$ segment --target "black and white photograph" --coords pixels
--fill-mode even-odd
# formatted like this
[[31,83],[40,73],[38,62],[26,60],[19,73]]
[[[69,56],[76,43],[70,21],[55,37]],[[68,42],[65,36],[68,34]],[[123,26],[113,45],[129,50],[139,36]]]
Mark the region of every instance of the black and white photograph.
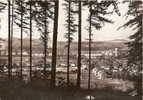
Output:
[[143,84],[142,80],[143,71],[142,67],[143,47],[143,30],[142,32],[143,24],[143,0],[0,0],[0,100],[142,100]]

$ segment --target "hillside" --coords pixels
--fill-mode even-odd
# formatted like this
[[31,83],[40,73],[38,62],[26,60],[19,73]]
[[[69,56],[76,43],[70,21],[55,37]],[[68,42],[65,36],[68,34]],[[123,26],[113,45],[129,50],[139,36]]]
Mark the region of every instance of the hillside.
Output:
[[[118,48],[123,48],[128,47],[124,44],[128,42],[127,40],[112,40],[110,41],[96,41],[92,43],[92,50],[104,50]],[[38,39],[34,39],[32,42],[33,51],[34,50],[38,51],[37,50],[41,51],[43,48],[43,46],[40,40]],[[14,38],[13,41],[13,48],[16,49],[21,47],[20,44],[20,39],[18,38]],[[29,39],[28,38],[24,38],[23,41],[23,46],[25,50],[29,49],[30,43]],[[67,43],[64,41],[59,41],[58,44],[58,49],[61,49],[66,48]],[[82,44],[82,49],[84,50],[88,50],[88,43],[87,41],[83,41]],[[71,49],[76,50],[77,50],[78,46],[78,43],[76,42],[72,42],[71,47]],[[50,40],[48,44],[50,48],[52,47],[52,43]],[[7,42],[8,42],[6,39],[5,43],[7,46]]]

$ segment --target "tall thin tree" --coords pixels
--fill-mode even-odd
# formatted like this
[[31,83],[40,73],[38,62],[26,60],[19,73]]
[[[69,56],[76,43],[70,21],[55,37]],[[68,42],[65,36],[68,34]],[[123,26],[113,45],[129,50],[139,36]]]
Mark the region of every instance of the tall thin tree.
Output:
[[32,0],[30,0],[30,6],[29,4],[30,8],[30,27],[29,25],[30,29],[29,27],[30,31],[29,29],[30,33],[30,73],[29,71],[30,76],[30,80],[32,80],[32,16],[33,18],[32,13]]
[[69,4],[68,9],[68,45],[67,49],[68,47],[67,54],[67,86],[69,86],[69,74],[70,60],[70,51],[71,39],[69,38],[71,38],[70,34],[71,36],[70,29],[70,25],[71,25],[70,21],[71,11],[70,12],[71,8],[71,1],[68,1],[68,6]]
[[132,17],[129,21],[125,23],[122,27],[128,27],[132,28],[133,31],[134,29],[134,34],[133,34],[129,37],[131,41],[127,43],[129,49],[128,52],[128,61],[129,69],[127,69],[132,71],[133,69],[138,71],[137,72],[136,75],[133,75],[137,77],[134,78],[135,86],[135,87],[137,91],[138,95],[142,95],[142,72],[141,74],[142,70],[142,60],[143,62],[142,58],[143,54],[142,56],[143,50],[142,51],[143,45],[143,29],[142,25],[143,25],[142,23],[143,19],[143,12],[142,14],[143,10],[142,8],[143,6],[143,1],[141,0],[134,0],[126,1],[124,0],[124,2],[128,2],[129,4],[129,8],[126,15],[128,18],[129,16]]
[[21,59],[20,60],[21,72],[20,76],[22,80],[22,78],[23,74],[22,76],[23,64],[23,1],[21,0],[20,5],[21,3],[21,41],[20,39],[21,43],[21,58],[20,56]]
[[54,88],[56,84],[56,63],[57,59],[56,61],[57,55],[57,43],[58,29],[58,23],[59,9],[59,0],[55,0],[54,3],[55,3],[54,8],[54,20],[53,35],[53,40],[52,55],[52,63],[51,78],[51,87]]
[[14,18],[14,0],[12,0],[12,8],[11,21],[11,63],[13,67],[13,54],[12,56],[13,50],[13,30],[14,26],[13,28]]
[[[92,40],[92,26],[96,28],[95,29],[99,30],[100,29],[101,29],[105,22],[106,23],[112,23],[112,20],[109,20],[109,19],[105,17],[105,15],[110,14],[112,14],[114,11],[118,13],[116,14],[120,14],[117,6],[117,1],[112,0],[108,1],[101,0],[101,1],[96,0],[94,1],[88,0],[84,2],[84,5],[87,5],[89,9],[89,16],[87,21],[89,22],[89,30],[88,28],[89,34],[89,65],[88,80],[88,87],[89,91],[91,87],[90,88],[91,74],[90,76],[91,72],[92,64],[91,54],[92,46],[91,48],[92,44],[91,46]],[[109,12],[108,10],[111,5],[113,5],[114,9],[113,7],[113,11]]]
[[81,0],[79,0],[78,3],[78,60],[77,64],[78,68],[77,79],[77,87],[80,88],[81,80],[81,51],[82,37],[82,33],[81,35],[82,27],[81,29],[82,25],[82,4]]
[[36,8],[35,6],[34,13],[35,12],[34,16],[34,20],[35,20],[37,25],[36,25],[38,29],[38,30],[41,34],[39,35],[41,35],[40,39],[44,49],[43,50],[43,54],[44,70],[44,75],[46,75],[46,69],[47,65],[46,67],[47,61],[47,52],[48,54],[47,50],[48,46],[49,34],[49,28],[48,30],[49,26],[49,20],[53,18],[53,11],[51,10],[53,7],[53,2],[50,2],[46,0],[45,1],[41,1],[35,2],[37,4],[34,4],[38,6]]
[[11,79],[11,50],[10,52],[11,48],[11,42],[10,44],[11,38],[11,15],[10,17],[11,13],[11,4],[10,0],[8,0],[8,78]]
[[[44,10],[44,15],[45,13],[44,20],[45,18],[44,23],[45,28],[44,41],[45,39],[44,44],[44,55],[45,53],[44,60],[44,73],[46,76],[46,68],[47,60],[46,62],[47,58],[47,50],[48,46],[47,48],[48,44],[47,46],[48,41],[46,40],[48,39],[47,35],[48,37],[47,33],[48,35],[47,28],[47,11],[46,7],[47,9],[46,5],[45,5]],[[46,4],[46,0],[45,1]]]
[[26,21],[25,17],[26,13],[25,2],[24,0],[15,0],[15,4],[13,14],[14,20],[13,20],[16,25],[20,28],[20,54],[21,52],[20,57],[20,77],[22,80],[22,76],[23,62],[23,38],[24,30],[28,28],[27,27],[26,25],[28,24]]
[[70,55],[71,43],[73,39],[73,35],[76,31],[76,26],[75,22],[74,13],[73,14],[74,8],[73,10],[74,5],[73,4],[75,3],[69,0],[65,0],[65,3],[64,4],[67,12],[67,16],[66,23],[65,25],[67,29],[67,34],[66,32],[65,37],[67,40],[67,46],[66,44],[67,48],[67,88],[69,85],[70,81],[69,80],[69,76],[70,62]]
[[88,79],[89,77],[88,82],[88,88],[90,91],[90,87],[91,77],[91,46],[92,38],[91,40],[92,36],[91,38],[92,34],[92,24],[91,26],[92,18],[92,11],[91,13],[92,8],[92,4],[90,2],[89,7],[90,12],[89,19],[89,71],[88,76],[89,74]]

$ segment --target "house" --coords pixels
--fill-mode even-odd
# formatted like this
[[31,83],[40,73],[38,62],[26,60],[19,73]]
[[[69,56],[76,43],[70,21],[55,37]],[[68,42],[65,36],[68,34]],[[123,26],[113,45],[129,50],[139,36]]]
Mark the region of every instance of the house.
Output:
[[101,80],[105,79],[106,75],[105,71],[103,69],[95,68],[92,70],[92,72],[96,78]]

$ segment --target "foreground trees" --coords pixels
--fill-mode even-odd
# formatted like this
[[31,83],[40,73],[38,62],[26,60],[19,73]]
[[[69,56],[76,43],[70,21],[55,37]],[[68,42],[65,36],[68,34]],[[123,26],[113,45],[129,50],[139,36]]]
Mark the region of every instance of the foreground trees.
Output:
[[20,74],[21,80],[23,75],[22,74],[23,70],[22,72],[23,68],[23,62],[22,64],[23,60],[23,13],[24,15],[23,8],[24,10],[23,5],[23,1],[16,1],[17,6],[18,4],[18,9],[17,9],[20,15],[20,25],[19,23],[21,30],[21,55],[20,59],[21,57],[20,64],[21,68],[20,70]]
[[32,11],[32,7],[33,1],[31,0],[29,2],[29,6],[30,20],[29,25],[30,39],[30,68],[29,66],[30,71],[29,72],[30,80],[32,80],[32,20],[33,16]]
[[14,4],[13,5],[15,4],[14,8],[12,9],[14,9],[13,14],[12,18],[13,17],[15,19],[14,22],[20,29],[20,38],[21,36],[20,41],[20,47],[21,45],[20,50],[20,76],[21,80],[23,77],[22,72],[23,74],[23,36],[24,32],[28,27],[27,28],[28,23],[26,21],[27,17],[26,19],[26,13],[27,9],[25,7],[26,4],[24,0],[15,0]]
[[[89,66],[88,71],[89,69],[88,76],[88,87],[89,91],[91,87],[90,88],[91,81],[90,83],[91,79],[91,75],[90,77],[91,73],[92,63],[91,61],[92,61],[91,55],[92,49],[92,35],[93,37],[92,31],[93,33],[92,27],[93,27],[97,30],[101,29],[103,27],[104,23],[113,23],[112,20],[111,20],[107,18],[106,19],[106,15],[111,14],[114,12],[115,12],[119,15],[120,15],[117,4],[117,1],[112,0],[108,1],[101,1],[99,2],[98,0],[92,1],[88,0],[90,1],[85,1],[84,4],[84,6],[87,6],[89,10],[89,16],[87,21],[89,22],[89,29],[88,27],[89,35],[89,59],[88,57]],[[111,12],[109,11],[108,11],[110,6],[113,6],[113,8]]]
[[143,15],[142,10],[143,12],[142,7],[143,2],[140,0],[136,0],[138,1],[131,1],[129,5],[129,9],[127,13],[127,17],[132,16],[133,18],[128,21],[128,22],[123,25],[123,27],[131,27],[134,31],[135,29],[135,33],[134,34],[130,36],[131,42],[128,43],[129,50],[128,61],[129,64],[135,64],[139,66],[138,68],[139,72],[141,70],[142,58],[142,34],[143,34],[142,31],[142,17]]
[[[38,29],[38,30],[41,34],[40,38],[44,49],[43,50],[43,54],[44,54],[43,58],[44,68],[44,74],[46,74],[46,68],[47,60],[47,56],[48,50],[47,52],[48,46],[48,41],[50,37],[49,36],[50,31],[49,28],[50,19],[53,19],[53,10],[52,12],[53,6],[53,2],[50,2],[47,0],[43,1],[35,1],[35,7],[34,11],[35,13],[34,20],[35,20],[37,25],[36,25]],[[37,3],[37,7],[36,5]]]
[[56,61],[57,55],[57,43],[58,29],[58,24],[59,10],[59,0],[55,0],[57,1],[54,1],[54,5],[55,3],[54,8],[54,20],[53,35],[53,40],[52,55],[52,63],[51,78],[51,87],[54,88],[56,84],[56,63],[57,59]]
[[80,88],[81,80],[81,53],[82,39],[82,1],[80,0],[78,2],[78,59],[77,64],[78,68],[77,77],[77,87]]
[[130,69],[138,71],[136,73],[135,81],[134,79],[136,85],[135,85],[137,89],[138,94],[142,95],[142,73],[141,75],[142,69],[142,56],[143,50],[142,52],[143,43],[142,45],[143,39],[142,41],[143,36],[142,29],[143,28],[142,25],[143,10],[142,9],[143,1],[141,0],[136,0],[134,1],[130,1],[129,4],[129,9],[127,13],[127,17],[132,16],[133,18],[128,21],[128,22],[123,25],[124,28],[128,27],[132,28],[135,32],[134,34],[130,36],[130,40],[131,40],[128,44],[129,49],[128,60],[128,65],[130,66],[129,70]]
[[11,50],[10,52],[11,48],[10,50],[11,46],[11,42],[10,44],[11,36],[11,18],[10,20],[11,16],[10,18],[11,10],[11,6],[10,6],[11,4],[10,0],[8,0],[8,78],[11,79],[11,66],[12,68],[11,59]]
[[74,22],[75,22],[75,19],[73,15],[74,14],[73,11],[73,3],[75,3],[69,0],[65,0],[66,3],[64,4],[67,11],[67,14],[66,25],[65,25],[67,29],[67,34],[66,32],[65,37],[67,40],[67,46],[66,44],[67,48],[67,85],[68,87],[70,82],[69,79],[69,69],[71,65],[70,64],[70,53],[71,43],[73,39],[73,35],[76,31],[76,26]]
[[24,14],[23,9],[23,1],[21,0],[20,3],[20,7],[21,21],[21,27],[20,25],[21,29],[21,60],[20,64],[21,68],[21,75],[20,76],[22,80],[22,78],[23,74],[22,76],[23,64],[23,12]]
[[15,0],[12,0],[12,2],[11,7],[12,5],[11,9],[12,7],[11,14],[11,43],[10,46],[11,44],[10,50],[11,48],[10,52],[11,50],[11,64],[13,68],[13,53],[12,55],[13,49],[13,39],[14,25],[14,4]]

